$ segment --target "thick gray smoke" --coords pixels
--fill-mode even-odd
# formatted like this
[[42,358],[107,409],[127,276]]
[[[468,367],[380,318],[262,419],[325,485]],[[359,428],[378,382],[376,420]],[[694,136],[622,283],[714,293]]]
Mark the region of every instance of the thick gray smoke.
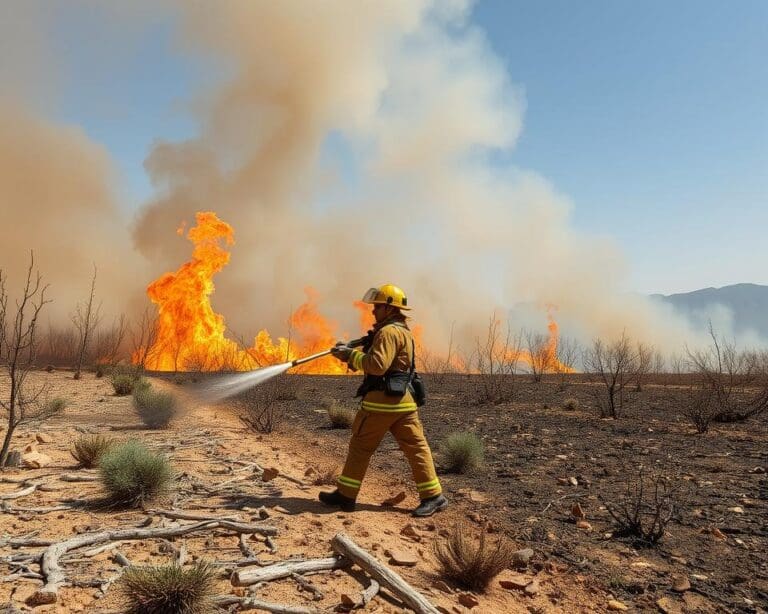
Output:
[[[523,125],[525,101],[480,31],[470,23],[471,3],[463,0],[329,0],[325,2],[230,0],[136,5],[143,9],[106,11],[101,16],[110,28],[129,18],[137,32],[159,11],[172,15],[178,48],[220,66],[222,77],[202,88],[191,104],[199,121],[199,136],[185,142],[156,142],[145,162],[157,195],[142,207],[133,226],[133,244],[144,260],[123,250],[128,221],[118,217],[111,190],[108,154],[77,130],[49,124],[4,108],[0,125],[0,164],[17,167],[44,190],[0,193],[3,202],[33,203],[35,220],[46,220],[32,230],[30,212],[17,210],[18,242],[1,248],[4,263],[26,245],[47,246],[69,264],[60,271],[46,252],[44,266],[52,266],[57,280],[72,266],[88,273],[87,261],[125,268],[120,287],[108,288],[117,301],[143,291],[144,283],[188,260],[192,247],[173,232],[181,222],[193,223],[196,210],[212,210],[235,228],[236,237],[231,263],[217,278],[214,305],[236,332],[250,334],[265,326],[280,335],[290,309],[304,301],[303,288],[310,285],[320,291],[323,311],[354,332],[356,316],[350,305],[369,286],[391,281],[407,289],[429,344],[439,350],[453,322],[465,342],[481,331],[493,311],[526,302],[543,308],[520,311],[518,325],[546,329],[545,304],[556,304],[563,332],[585,338],[629,332],[661,347],[676,348],[693,336],[686,323],[652,302],[622,293],[627,266],[613,242],[579,234],[569,226],[570,202],[535,172],[489,163],[493,151],[512,149]],[[37,127],[37,141],[14,129],[21,124]],[[26,157],[16,149],[21,143],[37,154]],[[62,167],[77,156],[76,169]]]

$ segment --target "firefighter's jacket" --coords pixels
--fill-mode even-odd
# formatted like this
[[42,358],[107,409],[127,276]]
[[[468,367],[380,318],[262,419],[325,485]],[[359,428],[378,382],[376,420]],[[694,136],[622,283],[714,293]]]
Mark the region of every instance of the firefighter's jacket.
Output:
[[[413,353],[413,336],[404,319],[386,321],[375,333],[370,349],[366,353],[359,350],[353,350],[348,360],[348,365],[354,370],[361,370],[366,374],[382,376],[389,371],[408,372],[411,368]],[[387,395],[384,390],[371,390],[363,396],[361,408],[371,412],[411,412],[416,410],[417,406],[409,390],[401,397]]]

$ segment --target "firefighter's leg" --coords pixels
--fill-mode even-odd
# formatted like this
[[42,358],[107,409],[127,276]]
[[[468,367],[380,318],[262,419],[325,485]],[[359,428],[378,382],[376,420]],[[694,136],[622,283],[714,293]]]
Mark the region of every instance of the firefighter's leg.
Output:
[[338,479],[338,489],[341,494],[354,500],[357,496],[371,457],[386,434],[393,418],[387,414],[375,413],[360,409],[357,413],[352,426],[352,434],[349,444],[348,454],[342,473]]
[[424,435],[423,428],[416,411],[403,414],[392,425],[390,429],[396,440],[409,461],[420,499],[425,499],[436,496],[441,494],[442,490],[435,468],[430,448]]

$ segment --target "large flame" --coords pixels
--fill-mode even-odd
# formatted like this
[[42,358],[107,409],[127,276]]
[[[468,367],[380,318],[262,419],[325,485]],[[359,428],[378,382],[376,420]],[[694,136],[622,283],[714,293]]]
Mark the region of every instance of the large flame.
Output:
[[[213,277],[229,262],[230,254],[221,244],[232,245],[234,241],[234,231],[230,225],[222,221],[212,212],[198,212],[196,216],[197,225],[189,230],[187,237],[194,245],[193,258],[174,273],[166,273],[148,286],[147,293],[151,301],[157,305],[158,315],[153,343],[146,351],[142,350],[134,359],[146,353],[145,367],[152,370],[178,371],[248,370],[267,365],[283,363],[331,347],[337,340],[335,323],[326,319],[318,312],[318,294],[310,288],[306,289],[307,301],[291,314],[287,324],[288,335],[273,340],[267,330],[261,330],[256,336],[252,347],[245,347],[225,337],[226,328],[223,316],[214,312],[210,303],[210,296],[214,291]],[[348,372],[346,366],[329,355],[300,367],[296,370],[304,373],[341,374]],[[370,322],[361,315],[364,331]],[[177,231],[183,235],[183,224]]]
[[[194,245],[193,258],[174,273],[166,273],[148,286],[147,293],[151,301],[157,305],[158,313],[153,340],[148,348],[141,348],[134,357],[135,363],[144,358],[144,366],[150,370],[175,371],[250,370],[269,365],[284,363],[330,348],[339,337],[336,323],[322,316],[318,308],[319,297],[315,290],[306,287],[307,301],[292,313],[287,322],[287,335],[274,340],[267,330],[258,331],[251,348],[227,338],[224,318],[212,309],[210,297],[214,291],[213,276],[227,265],[231,256],[225,247],[234,244],[234,229],[212,212],[197,212],[196,225],[187,232],[187,237]],[[538,350],[538,360],[547,372],[573,371],[557,360],[558,327],[552,314],[554,306],[547,305],[549,334],[545,345]],[[312,374],[344,374],[349,372],[346,366],[331,356],[326,356],[296,368],[297,372]],[[360,332],[368,331],[375,323],[370,307],[359,300],[352,303],[359,311]],[[448,356],[445,361],[437,361],[450,370],[468,371],[458,356]],[[416,324],[413,331],[419,354],[423,357],[428,354],[422,343],[422,328]],[[516,356],[520,362],[530,365],[535,358],[525,349]],[[183,223],[176,231],[183,236],[186,227]]]

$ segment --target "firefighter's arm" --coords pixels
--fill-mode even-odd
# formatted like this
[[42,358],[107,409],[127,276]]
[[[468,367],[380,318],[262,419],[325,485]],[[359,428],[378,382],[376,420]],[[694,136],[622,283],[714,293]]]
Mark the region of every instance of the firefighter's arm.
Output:
[[353,349],[348,360],[348,365],[355,370],[361,370],[366,374],[380,376],[387,372],[395,358],[397,350],[397,345],[396,334],[388,327],[383,329],[375,336],[370,350],[366,353]]

